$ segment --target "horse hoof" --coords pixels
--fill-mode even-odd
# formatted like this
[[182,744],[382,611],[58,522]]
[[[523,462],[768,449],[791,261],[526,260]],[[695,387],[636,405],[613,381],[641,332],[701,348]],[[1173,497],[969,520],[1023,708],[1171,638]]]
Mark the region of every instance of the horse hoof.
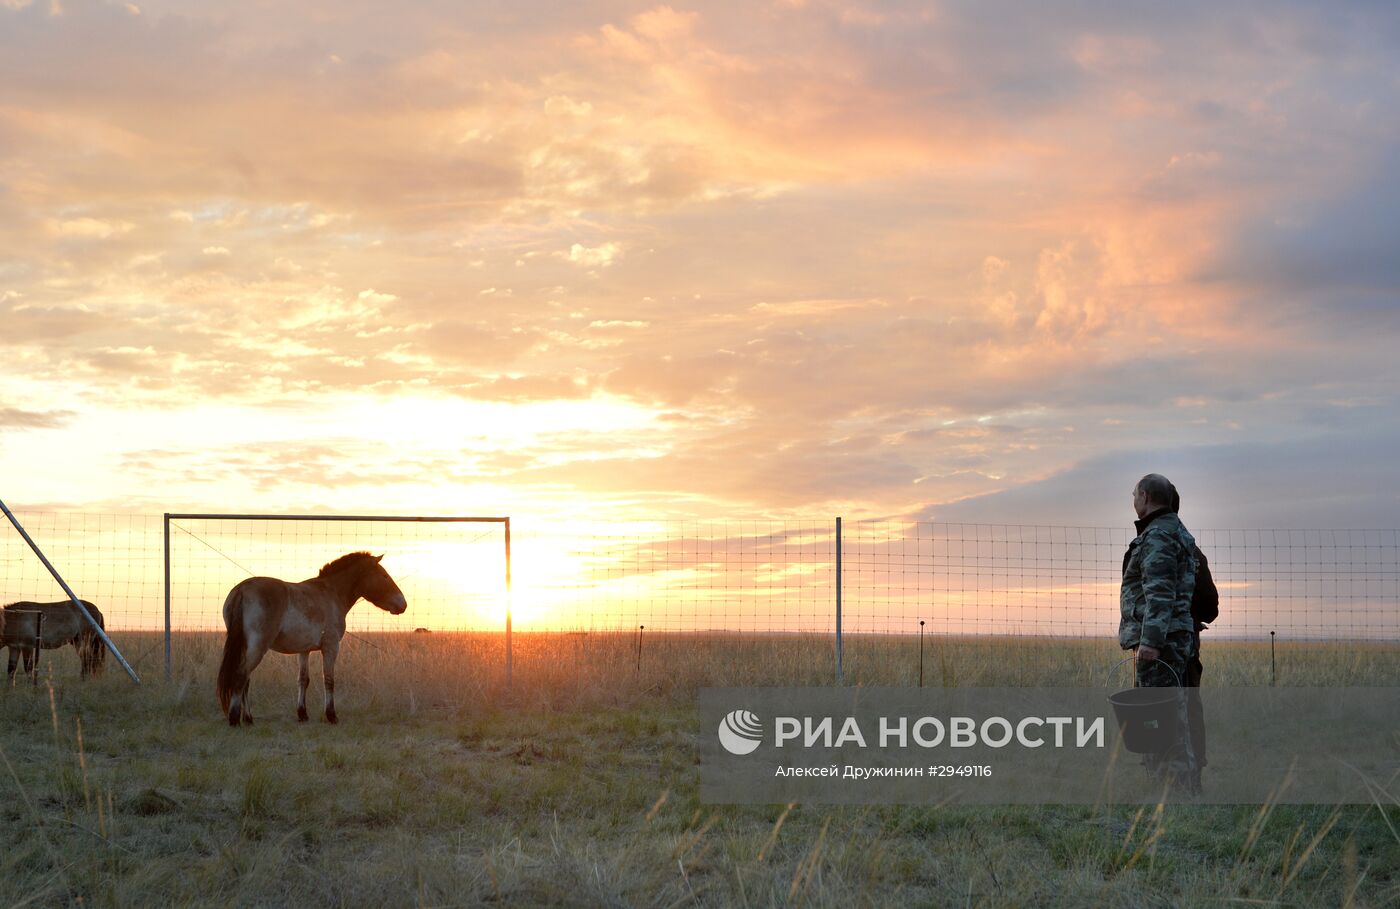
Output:
[[297,715],[298,722],[308,722],[309,718],[308,712],[303,708],[298,708]]
[[333,724],[337,724],[338,720],[337,715],[332,711],[326,713],[325,718],[327,723]]
[[252,726],[254,722],[252,715],[244,713],[242,720],[242,722],[246,725]]
[[228,724],[232,727],[237,728],[240,724],[240,712],[236,710],[231,710],[228,715]]

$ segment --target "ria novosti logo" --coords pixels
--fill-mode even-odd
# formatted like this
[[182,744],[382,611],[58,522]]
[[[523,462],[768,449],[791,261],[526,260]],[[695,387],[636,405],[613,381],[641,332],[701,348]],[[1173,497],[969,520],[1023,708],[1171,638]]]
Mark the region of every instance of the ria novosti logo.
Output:
[[721,744],[729,752],[736,755],[747,755],[756,750],[762,742],[762,724],[759,718],[749,710],[737,709],[728,713],[719,724],[718,735]]

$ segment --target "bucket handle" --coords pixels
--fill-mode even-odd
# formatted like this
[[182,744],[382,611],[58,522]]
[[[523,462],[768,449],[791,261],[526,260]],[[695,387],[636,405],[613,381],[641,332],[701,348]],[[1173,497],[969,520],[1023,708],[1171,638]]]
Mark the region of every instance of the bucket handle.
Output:
[[[1117,671],[1120,667],[1126,663],[1136,661],[1136,654],[1132,654],[1126,658],[1116,663],[1109,669],[1107,674],[1109,679],[1112,680],[1112,674]],[[1172,672],[1177,681],[1177,687],[1183,687],[1181,676],[1176,671],[1170,664],[1163,663]],[[1134,687],[1136,687],[1136,675],[1134,681]]]

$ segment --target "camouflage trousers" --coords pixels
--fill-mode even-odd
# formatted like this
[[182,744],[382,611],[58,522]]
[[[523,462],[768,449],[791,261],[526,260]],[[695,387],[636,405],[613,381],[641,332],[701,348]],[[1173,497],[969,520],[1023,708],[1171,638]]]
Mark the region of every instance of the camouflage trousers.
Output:
[[[1149,771],[1177,791],[1196,792],[1200,786],[1200,772],[1191,736],[1191,724],[1185,690],[1178,702],[1178,737],[1172,747],[1166,752],[1147,755],[1144,763]],[[1195,655],[1195,636],[1190,630],[1170,633],[1160,650],[1159,660],[1148,663],[1137,663],[1137,686],[1144,687],[1185,688],[1188,678],[1188,665]]]

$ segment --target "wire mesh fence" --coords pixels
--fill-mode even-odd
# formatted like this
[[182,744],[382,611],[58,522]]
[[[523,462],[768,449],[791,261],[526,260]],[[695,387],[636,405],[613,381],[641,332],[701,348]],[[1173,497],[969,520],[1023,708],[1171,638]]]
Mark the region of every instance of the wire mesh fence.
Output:
[[[163,558],[161,517],[152,515],[14,511],[17,518],[79,597],[93,602],[103,611],[108,629],[151,630],[163,628]],[[5,604],[17,601],[53,602],[66,599],[66,594],[14,529],[7,524],[0,524],[0,598]]]
[[299,582],[316,576],[322,566],[349,552],[367,551],[384,557],[383,564],[414,608],[411,616],[398,619],[365,604],[347,613],[346,628],[353,632],[411,631],[419,626],[447,630],[495,629],[502,621],[506,582],[505,518],[345,517],[205,515],[179,514],[169,516],[169,628],[174,631],[222,630],[222,604],[230,589],[245,578],[261,576]]
[[[845,522],[839,541],[834,520],[660,522],[514,527],[513,592],[507,597],[501,527],[423,523],[223,521],[172,518],[170,565],[172,630],[222,630],[221,605],[230,586],[253,574],[297,580],[310,577],[335,556],[362,549],[378,553],[409,599],[409,613],[397,618],[362,604],[350,613],[350,629],[370,633],[431,629],[502,632],[508,607],[520,632],[634,631],[833,634],[836,630],[837,560],[841,561],[842,632],[851,635],[917,635],[921,629],[939,635],[1112,637],[1116,631],[1122,554],[1132,537],[1132,529],[888,522]],[[1358,640],[1400,644],[1400,532],[1393,530],[1262,530],[1195,530],[1221,593],[1221,615],[1212,636],[1266,641],[1271,631],[1289,640]],[[99,604],[113,630],[160,630],[165,627],[164,530],[160,515],[16,512],[18,517],[80,596]],[[0,532],[0,596],[5,601],[63,599],[62,591],[15,533]]]
[[[1127,528],[860,522],[846,525],[843,545],[846,632],[918,634],[920,620],[928,632],[965,635],[1115,636],[1118,623],[1122,557],[1135,532]],[[1371,640],[1400,642],[1400,532],[1393,530],[1206,530],[1194,532],[1221,596],[1220,619],[1211,627],[1212,638],[1266,639],[1272,631],[1291,640]]]
[[517,628],[524,630],[618,631],[644,628],[659,632],[772,632],[833,633],[836,536],[833,521],[735,521],[731,522],[657,522],[623,526],[601,524],[552,529],[529,528],[519,532],[513,600]]

